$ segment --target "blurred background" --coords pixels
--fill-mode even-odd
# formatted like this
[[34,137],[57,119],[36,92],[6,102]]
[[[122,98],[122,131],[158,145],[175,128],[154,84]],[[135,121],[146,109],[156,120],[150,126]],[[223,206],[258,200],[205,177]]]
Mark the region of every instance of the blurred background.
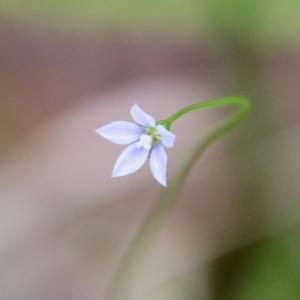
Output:
[[[141,270],[132,284],[133,299],[152,300],[202,299],[207,300],[300,299],[300,102],[300,2],[296,0],[161,0],[157,1],[117,0],[51,0],[0,0],[0,292],[0,300],[87,300],[106,299],[107,291],[122,256],[163,189],[152,177],[148,164],[136,173],[125,177],[110,179],[113,165],[123,147],[108,142],[95,133],[95,129],[117,120],[131,121],[130,108],[136,103],[157,120],[166,118],[186,105],[228,95],[239,94],[251,98],[252,113],[238,128],[209,148],[193,168],[181,190],[180,195]],[[168,182],[184,158],[188,155],[199,136],[231,111],[215,109],[195,112],[181,118],[171,127],[177,136],[175,147],[168,150]]]

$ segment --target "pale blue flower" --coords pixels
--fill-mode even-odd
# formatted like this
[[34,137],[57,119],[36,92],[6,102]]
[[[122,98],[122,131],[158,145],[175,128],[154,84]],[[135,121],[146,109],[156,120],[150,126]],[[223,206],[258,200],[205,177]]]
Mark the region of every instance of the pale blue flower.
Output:
[[115,177],[127,175],[136,171],[143,165],[148,158],[150,158],[150,167],[153,175],[156,180],[163,185],[166,186],[166,172],[167,156],[164,147],[169,148],[173,147],[176,136],[169,131],[162,125],[157,125],[154,119],[143,111],[135,104],[131,109],[130,113],[136,124],[124,121],[117,121],[95,130],[99,134],[106,139],[117,144],[131,144],[126,148],[125,148],[118,158],[113,169],[112,177]]

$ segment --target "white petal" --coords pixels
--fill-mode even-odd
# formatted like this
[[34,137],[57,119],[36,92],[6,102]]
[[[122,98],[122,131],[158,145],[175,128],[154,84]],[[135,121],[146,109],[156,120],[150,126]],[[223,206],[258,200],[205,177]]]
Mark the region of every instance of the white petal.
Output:
[[116,121],[100,128],[95,130],[96,132],[106,139],[114,143],[119,144],[128,144],[136,141],[139,140],[141,134],[144,132],[142,128],[137,125],[137,124],[124,121]]
[[150,157],[150,167],[153,175],[156,180],[163,185],[166,186],[166,172],[167,156],[163,146],[160,142],[159,144],[155,145],[152,149]]
[[137,104],[135,104],[131,109],[131,115],[137,124],[148,127],[155,127],[155,120],[149,115],[139,108]]
[[161,125],[157,125],[156,128],[159,133],[161,137],[162,144],[167,148],[169,148],[173,147],[176,136],[165,128],[165,127]]
[[143,147],[139,148],[137,148],[135,144],[132,144],[129,146],[121,153],[116,162],[113,170],[112,177],[117,177],[127,175],[134,172],[140,168],[144,163],[146,160],[148,156],[149,152],[144,149]]

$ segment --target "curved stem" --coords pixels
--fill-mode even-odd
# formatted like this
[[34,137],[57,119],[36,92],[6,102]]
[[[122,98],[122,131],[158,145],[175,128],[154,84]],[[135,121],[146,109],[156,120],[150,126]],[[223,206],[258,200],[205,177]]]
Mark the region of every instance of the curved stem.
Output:
[[236,105],[240,106],[240,109],[247,114],[249,110],[250,105],[249,101],[245,97],[239,96],[228,96],[230,97],[226,97],[212,100],[191,105],[184,108],[174,114],[165,121],[167,121],[171,124],[172,123],[177,119],[183,115],[194,110],[203,109],[214,107],[218,107],[230,105]]
[[138,233],[135,237],[124,256],[120,264],[115,277],[112,283],[110,299],[114,300],[125,299],[131,299],[130,294],[130,287],[131,279],[135,272],[136,267],[142,261],[150,247],[161,228],[169,212],[176,200],[179,191],[188,173],[202,152],[213,142],[239,124],[247,114],[250,108],[249,102],[246,98],[238,96],[232,96],[200,103],[189,106],[179,111],[166,120],[170,124],[183,115],[188,112],[198,109],[228,105],[240,106],[236,113],[215,127],[199,140],[192,153],[188,156],[176,175],[172,179],[168,187],[162,193],[158,201],[144,222]]

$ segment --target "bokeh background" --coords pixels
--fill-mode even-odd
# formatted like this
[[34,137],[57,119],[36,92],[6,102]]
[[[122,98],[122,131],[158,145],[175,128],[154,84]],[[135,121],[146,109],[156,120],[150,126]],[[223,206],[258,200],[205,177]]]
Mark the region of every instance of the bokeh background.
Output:
[[[163,189],[152,177],[148,164],[132,175],[114,179],[109,178],[115,161],[123,147],[108,142],[95,133],[94,129],[116,120],[131,120],[129,111],[134,102],[157,120],[166,118],[186,105],[232,94],[241,94],[251,99],[252,112],[240,127],[209,148],[193,168],[182,188],[177,201],[132,285],[133,299],[158,300],[196,299],[219,300],[300,299],[300,102],[300,2],[296,0],[161,0],[157,1],[127,0],[46,0],[0,0],[0,292],[0,300],[87,300],[106,299],[107,291],[122,256]],[[188,155],[199,136],[230,112],[216,109],[192,113],[179,119],[171,128],[177,136],[175,148],[168,149],[168,181],[175,174],[183,158]]]

